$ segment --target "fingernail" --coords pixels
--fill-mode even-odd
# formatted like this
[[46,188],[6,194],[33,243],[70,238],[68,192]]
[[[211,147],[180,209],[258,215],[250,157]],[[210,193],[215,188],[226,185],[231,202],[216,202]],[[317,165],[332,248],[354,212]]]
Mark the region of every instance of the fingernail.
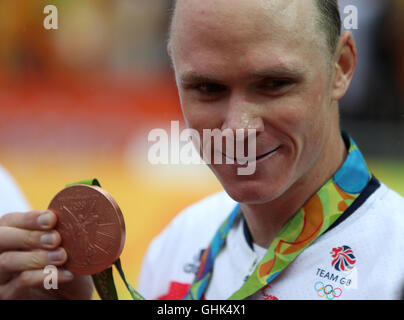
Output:
[[37,220],[38,224],[42,227],[50,227],[52,222],[52,214],[50,213],[46,213],[41,215],[40,215]]
[[41,244],[46,245],[50,245],[55,244],[56,240],[56,235],[53,233],[46,233],[40,237],[40,240]]
[[57,251],[52,251],[48,253],[48,257],[51,262],[59,262],[63,260],[64,256],[64,254],[62,250],[55,250]]

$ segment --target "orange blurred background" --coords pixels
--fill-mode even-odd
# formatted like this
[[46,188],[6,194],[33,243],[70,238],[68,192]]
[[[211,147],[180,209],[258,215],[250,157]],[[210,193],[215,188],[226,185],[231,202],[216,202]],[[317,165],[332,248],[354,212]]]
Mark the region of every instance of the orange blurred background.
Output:
[[[179,120],[183,123],[176,87],[167,58],[162,50],[164,33],[167,25],[167,7],[163,1],[39,1],[35,0],[11,1],[0,1],[0,161],[16,179],[33,208],[40,209],[46,208],[52,198],[66,183],[97,177],[105,189],[110,192],[120,205],[126,221],[127,239],[122,258],[123,267],[131,284],[135,286],[142,258],[149,243],[179,211],[200,198],[221,188],[209,171],[202,166],[181,169],[179,165],[153,167],[147,162],[148,134],[152,128],[168,128],[171,121]],[[58,8],[59,30],[46,30],[43,26],[43,9],[46,4],[54,4]],[[121,298],[131,298],[118,279],[118,290]]]
[[[221,189],[213,174],[204,166],[152,166],[147,162],[148,134],[152,128],[169,128],[171,121],[180,120],[184,126],[174,79],[165,49],[171,0],[46,0],[1,0],[0,6],[0,161],[16,179],[33,208],[45,209],[54,195],[68,183],[96,177],[119,203],[126,221],[127,240],[122,257],[123,268],[130,283],[135,286],[142,259],[148,244],[178,212],[193,202]],[[397,85],[395,100],[390,99],[391,111],[383,112],[383,122],[379,121],[380,113],[367,112],[374,109],[364,101],[356,113],[344,112],[349,106],[349,100],[342,104],[342,119],[348,128],[361,128],[354,137],[360,145],[364,145],[373,170],[379,178],[404,195],[404,168],[403,164],[404,120],[403,96],[404,88],[404,41],[400,32],[390,32],[394,45],[390,57],[396,72],[391,75]],[[386,26],[390,12],[398,16],[396,6],[400,6],[401,1],[387,1],[390,5],[378,19],[389,31],[400,29],[404,19],[395,17],[394,25]],[[58,8],[58,30],[46,30],[43,25],[44,16],[43,9],[49,3]],[[120,281],[117,281],[120,298],[131,298]],[[377,126],[382,126],[385,136],[371,136],[380,133]],[[378,55],[379,62],[391,61]],[[383,110],[390,110],[387,103]],[[381,88],[379,94],[387,92]]]

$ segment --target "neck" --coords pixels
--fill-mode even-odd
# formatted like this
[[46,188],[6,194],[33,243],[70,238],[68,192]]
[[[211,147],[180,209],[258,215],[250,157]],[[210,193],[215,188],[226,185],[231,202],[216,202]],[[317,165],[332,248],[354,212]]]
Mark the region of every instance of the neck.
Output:
[[333,136],[335,141],[331,141],[327,142],[323,151],[320,155],[318,160],[311,170],[303,177],[291,186],[283,195],[276,199],[267,203],[261,204],[241,204],[242,210],[254,242],[261,247],[268,248],[273,240],[283,227],[314,194],[335,174],[345,161],[347,155],[347,151],[343,139],[339,133]]

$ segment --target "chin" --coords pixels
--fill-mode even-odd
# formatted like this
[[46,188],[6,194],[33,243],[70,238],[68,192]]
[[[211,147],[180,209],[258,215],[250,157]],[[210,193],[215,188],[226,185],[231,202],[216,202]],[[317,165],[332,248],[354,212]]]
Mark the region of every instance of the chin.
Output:
[[211,168],[225,190],[232,199],[240,203],[251,204],[262,204],[270,202],[281,196],[284,191],[284,183],[281,181],[283,177],[279,176],[270,178],[271,177],[262,176],[258,173],[250,176],[239,176],[230,170],[218,170],[214,168]]
[[261,186],[253,187],[246,185],[243,184],[227,186],[223,184],[223,186],[226,191],[232,199],[240,203],[251,204],[262,204],[270,202],[274,200],[280,196],[282,192],[278,191],[280,189]]

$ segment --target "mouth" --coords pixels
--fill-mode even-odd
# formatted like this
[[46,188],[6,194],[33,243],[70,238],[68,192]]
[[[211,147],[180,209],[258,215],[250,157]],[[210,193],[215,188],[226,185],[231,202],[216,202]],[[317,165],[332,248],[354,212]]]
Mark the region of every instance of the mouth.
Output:
[[223,153],[222,154],[225,158],[232,161],[237,165],[241,163],[250,163],[257,162],[255,163],[261,162],[274,155],[281,147],[282,146],[279,146],[275,148],[270,150],[270,151],[255,157],[247,158],[249,157],[244,157],[240,159],[239,159],[235,157],[230,157]]
[[259,156],[257,156],[255,161],[257,161],[257,162],[274,154],[282,147],[280,146],[279,146],[274,149],[266,153]]
[[261,155],[257,156],[256,159],[252,160],[253,161],[248,160],[248,162],[253,162],[255,161],[257,163],[261,162],[269,158],[277,153],[277,152],[281,147],[281,145],[270,151]]

